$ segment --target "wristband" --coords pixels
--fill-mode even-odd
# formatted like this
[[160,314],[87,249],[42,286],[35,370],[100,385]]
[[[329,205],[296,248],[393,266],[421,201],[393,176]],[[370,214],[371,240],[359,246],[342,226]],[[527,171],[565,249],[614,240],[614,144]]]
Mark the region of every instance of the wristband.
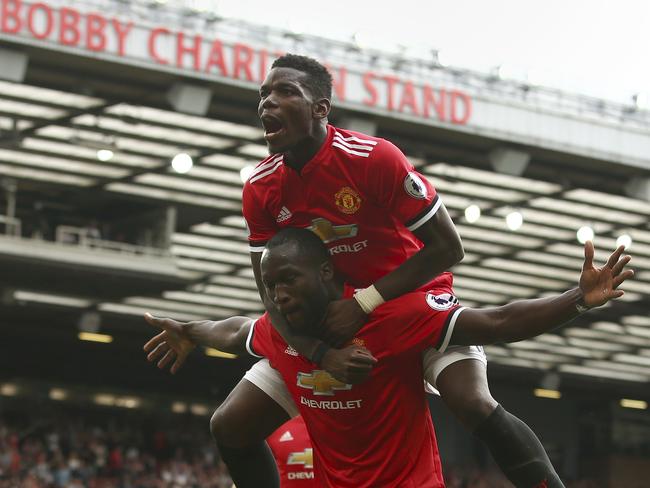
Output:
[[312,362],[320,366],[320,364],[328,350],[330,349],[330,346],[324,342],[321,342],[317,347],[314,352],[311,359]]
[[579,314],[585,313],[586,312],[590,310],[590,306],[589,308],[586,304],[585,306],[584,302],[582,298],[580,300],[576,302],[575,307]]
[[581,290],[580,291],[580,296],[578,299],[575,304],[575,308],[579,314],[585,313],[586,312],[590,310],[590,307],[585,304],[584,301],[584,296]]
[[369,287],[359,291],[354,295],[354,298],[357,302],[361,308],[366,314],[370,314],[376,308],[384,303],[385,301],[381,295],[376,289],[374,285],[369,286]]

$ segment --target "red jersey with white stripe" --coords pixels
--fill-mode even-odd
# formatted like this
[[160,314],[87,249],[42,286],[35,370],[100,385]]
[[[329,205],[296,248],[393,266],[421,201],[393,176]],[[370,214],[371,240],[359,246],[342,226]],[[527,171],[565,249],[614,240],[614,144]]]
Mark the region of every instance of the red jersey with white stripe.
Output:
[[312,488],[317,486],[314,480],[313,461],[313,452],[311,442],[303,418],[298,416],[285,423],[267,438],[267,442],[272,451],[278,467],[281,488]]
[[[412,292],[385,303],[374,311],[352,342],[365,347],[378,359],[369,379],[357,385],[349,385],[338,381],[288,346],[272,326],[267,314],[258,319],[251,328],[247,346],[251,355],[268,357],[271,364],[282,376],[307,426],[314,450],[314,475],[318,486],[341,488],[387,487],[438,488],[444,486],[436,439],[424,391],[421,354],[424,349],[433,347],[443,352],[449,343],[457,318],[462,311],[455,300],[435,300],[439,297],[451,296],[451,287],[424,292]],[[352,297],[353,288],[346,287],[345,297]]]
[[[319,152],[305,165],[299,173],[284,163],[282,154],[273,155],[259,163],[243,187],[243,214],[249,229],[250,252],[261,252],[269,239],[283,227],[309,227],[321,237],[328,247],[336,268],[347,281],[359,287],[368,286],[394,269],[420,249],[423,244],[411,233],[432,217],[440,206],[440,201],[433,186],[415,170],[400,150],[387,140],[329,126],[327,137]],[[444,272],[434,283],[450,283],[451,275]],[[422,288],[427,289],[437,285],[429,284]]]

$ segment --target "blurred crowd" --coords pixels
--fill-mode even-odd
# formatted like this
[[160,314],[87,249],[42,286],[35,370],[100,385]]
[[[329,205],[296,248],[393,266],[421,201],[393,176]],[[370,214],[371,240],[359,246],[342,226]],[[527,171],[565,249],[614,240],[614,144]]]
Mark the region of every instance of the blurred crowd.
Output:
[[159,430],[143,428],[141,418],[87,421],[86,416],[59,416],[55,419],[26,422],[0,417],[0,488],[199,488],[231,488],[232,482],[207,432],[207,421],[190,425],[168,425]]
[[[207,418],[183,415],[158,416],[112,409],[56,410],[51,403],[40,409],[0,411],[0,488],[232,488],[233,484],[209,434]],[[513,488],[497,469],[444,466],[446,488]],[[602,488],[602,483],[586,480],[567,482],[567,488]]]

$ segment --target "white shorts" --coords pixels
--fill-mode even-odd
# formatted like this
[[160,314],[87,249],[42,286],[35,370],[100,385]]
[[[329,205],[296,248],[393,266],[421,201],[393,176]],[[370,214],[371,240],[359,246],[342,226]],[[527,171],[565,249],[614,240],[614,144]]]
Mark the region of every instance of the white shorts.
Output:
[[[425,381],[425,390],[430,393],[439,394],[435,387],[438,376],[446,367],[456,362],[467,359],[478,360],[486,366],[488,361],[482,346],[450,346],[443,354],[432,348],[426,350],[423,354],[423,366]],[[267,359],[262,359],[252,366],[243,377],[262,390],[285,410],[291,418],[300,414],[280,374],[271,367]]]
[[442,353],[431,347],[423,352],[423,369],[425,381],[425,391],[433,394],[440,395],[436,387],[437,378],[444,369],[450,365],[456,362],[467,359],[471,359],[480,361],[487,368],[487,358],[482,346],[450,346]]

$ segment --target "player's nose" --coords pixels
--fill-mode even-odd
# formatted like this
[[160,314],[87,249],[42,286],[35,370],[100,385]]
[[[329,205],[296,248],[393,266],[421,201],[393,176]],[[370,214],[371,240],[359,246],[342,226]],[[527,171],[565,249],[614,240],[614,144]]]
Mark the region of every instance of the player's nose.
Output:
[[276,291],[276,302],[280,305],[284,305],[288,304],[291,300],[291,297],[285,290],[281,289],[278,291]]

